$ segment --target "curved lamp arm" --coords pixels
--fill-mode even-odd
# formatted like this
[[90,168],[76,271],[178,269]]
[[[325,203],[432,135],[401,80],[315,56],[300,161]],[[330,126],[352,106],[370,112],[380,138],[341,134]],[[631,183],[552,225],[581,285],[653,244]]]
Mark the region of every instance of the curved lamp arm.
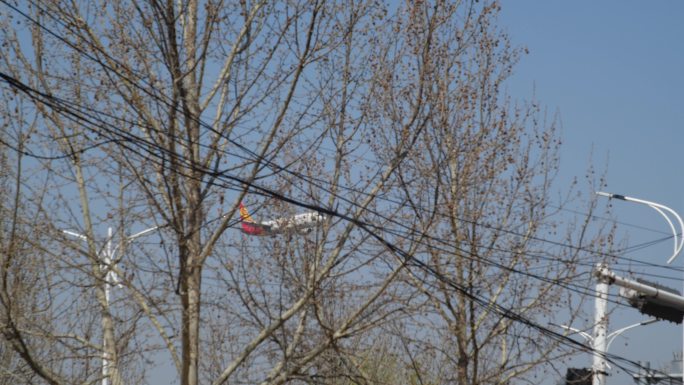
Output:
[[614,331],[611,333],[607,335],[608,342],[606,346],[606,350],[607,352],[609,348],[613,341],[620,335],[624,332],[631,329],[636,327],[641,326],[647,325],[658,321],[654,318],[652,319],[646,320],[641,322],[624,327]]
[[593,342],[594,338],[593,336],[586,332],[567,325],[565,325],[550,323],[551,325],[559,327],[578,334],[590,342]]
[[[601,196],[637,203],[646,205],[652,208],[662,215],[665,218],[673,233],[674,243],[673,255],[668,259],[667,263],[670,264],[679,254],[684,246],[684,237],[680,236],[684,231],[684,222],[680,216],[675,211],[668,207],[654,202],[630,197],[622,195],[598,191],[596,194]],[[665,212],[671,214],[677,221],[681,231],[677,231],[673,222],[669,216]]]
[[[126,237],[124,241],[126,244],[130,242],[136,238],[146,235],[149,233],[159,229],[163,227],[164,226],[154,226],[134,234]],[[120,243],[116,245],[112,251],[112,256],[115,255],[117,250],[121,244]]]
[[[98,256],[102,259],[102,263],[105,267],[107,269],[106,278],[105,277],[107,283],[121,287],[117,273],[110,266],[115,265],[119,262],[120,258],[114,258],[121,243],[117,244],[112,248],[111,246],[112,234],[112,229],[109,228],[107,237],[106,248],[103,253]],[[125,238],[124,243],[128,243],[137,238],[148,234],[165,226],[154,226],[129,236]],[[62,230],[63,233],[68,235],[73,236],[85,241],[88,238],[82,234],[68,230]]]
[[[657,319],[651,319],[634,324],[624,327],[614,331],[606,336],[607,342],[605,351],[608,352],[610,346],[615,339],[624,332],[633,328],[646,325],[657,322]],[[579,329],[567,325],[563,325],[551,323],[549,324],[555,326],[577,333],[591,343],[592,342],[595,338],[588,333]],[[608,369],[612,369],[610,365],[606,364]]]
[[82,240],[87,240],[87,238],[85,235],[75,232],[68,230],[62,230],[62,233],[72,236],[76,237]]

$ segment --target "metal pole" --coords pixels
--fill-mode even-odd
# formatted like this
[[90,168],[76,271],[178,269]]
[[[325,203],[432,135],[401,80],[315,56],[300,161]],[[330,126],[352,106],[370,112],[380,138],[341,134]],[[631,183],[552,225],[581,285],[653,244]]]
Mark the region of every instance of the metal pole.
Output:
[[[110,295],[111,286],[110,279],[111,274],[110,269],[110,265],[112,258],[112,250],[111,243],[113,232],[111,227],[109,227],[108,231],[106,247],[103,257],[102,266],[105,272],[104,282],[105,300],[107,311],[109,311]],[[103,324],[103,342],[102,365],[102,385],[108,385],[109,373],[109,364],[105,333],[106,331]]]
[[672,293],[644,283],[642,283],[626,278],[617,275],[611,271],[604,264],[599,264],[595,272],[596,276],[601,280],[612,283],[624,288],[630,289],[648,296],[653,299],[657,299],[659,303],[669,306],[676,309],[684,310],[684,296]]
[[606,362],[605,355],[607,347],[607,333],[608,325],[607,304],[609,284],[600,277],[596,287],[595,312],[595,317],[594,334],[592,342],[593,344],[593,376],[592,385],[605,385],[606,377]]
[[[115,260],[114,255],[117,251],[118,246],[112,247],[113,228],[108,227],[107,240],[105,248],[98,257],[99,257],[101,265],[101,271],[105,271],[104,282],[104,286],[105,302],[108,309],[110,301],[110,293],[113,285],[121,286],[119,278],[116,271],[112,270],[112,264]],[[105,335],[106,331],[103,322],[103,329],[102,344],[103,348],[102,357],[102,385],[108,385],[109,375],[111,363],[107,351],[107,347]],[[136,238],[147,234],[155,230],[162,228],[164,226],[155,226],[141,231],[126,238],[123,242],[127,243]],[[88,239],[85,235],[67,230],[62,230],[63,233],[84,240]]]
[[[669,264],[677,257],[684,248],[684,221],[675,211],[668,207],[654,202],[635,198],[622,195],[604,192],[595,192],[600,196],[633,202],[646,205],[655,210],[665,218],[673,233],[674,244],[673,253],[667,262]],[[682,377],[681,379],[684,384],[684,321],[682,324]],[[676,220],[680,228],[679,233],[676,229],[673,222],[665,212],[671,214]],[[684,288],[684,279],[683,281],[683,290]]]

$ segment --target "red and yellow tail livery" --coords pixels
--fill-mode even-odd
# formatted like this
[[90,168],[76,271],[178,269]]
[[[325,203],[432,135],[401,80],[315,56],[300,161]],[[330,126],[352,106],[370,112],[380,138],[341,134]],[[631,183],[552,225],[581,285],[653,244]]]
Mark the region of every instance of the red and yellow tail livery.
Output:
[[264,235],[265,231],[262,227],[253,220],[246,207],[241,202],[239,206],[240,215],[240,219],[243,232],[249,235],[256,235],[254,236]]

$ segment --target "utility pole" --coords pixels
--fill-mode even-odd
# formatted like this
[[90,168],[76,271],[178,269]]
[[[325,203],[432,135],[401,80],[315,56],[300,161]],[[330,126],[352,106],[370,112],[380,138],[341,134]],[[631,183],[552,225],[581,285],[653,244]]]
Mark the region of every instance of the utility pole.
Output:
[[[684,247],[684,222],[680,216],[672,209],[666,206],[654,202],[613,193],[601,192],[596,192],[596,194],[612,199],[616,199],[645,205],[657,211],[667,222],[673,234],[674,246],[673,253],[667,261],[667,264],[671,264],[680,253]],[[682,365],[683,371],[681,379],[684,383],[684,324],[680,315],[676,314],[682,310],[678,304],[667,303],[664,308],[669,310],[669,313],[674,312],[675,317],[679,317],[679,322],[683,324],[682,335]],[[645,294],[646,299],[655,302],[656,308],[656,312],[660,312],[664,309],[651,294]],[[679,226],[679,232],[674,223],[670,216],[674,218]],[[638,295],[640,292],[638,288],[633,288]],[[684,291],[684,278],[682,283]],[[668,297],[667,293],[662,296]],[[656,292],[655,297],[659,296]],[[642,288],[646,290],[651,289]]]
[[596,287],[594,333],[592,347],[594,352],[593,357],[593,385],[605,385],[606,377],[606,360],[605,355],[607,348],[607,338],[608,320],[607,309],[609,284],[608,281],[599,277]]
[[[109,309],[110,299],[110,293],[112,285],[116,284],[120,285],[119,278],[115,271],[111,269],[112,256],[113,251],[111,245],[113,231],[111,227],[108,227],[106,247],[102,260],[103,260],[103,266],[106,272],[104,285],[105,301],[107,305],[107,309]],[[102,385],[108,385],[109,375],[111,362],[111,358],[108,353],[108,348],[106,344],[107,339],[103,338],[102,345],[103,343],[102,364]]]
[[[106,271],[104,282],[104,287],[105,301],[107,308],[109,308],[111,287],[116,286],[121,287],[119,276],[112,267],[116,264],[115,254],[118,248],[124,244],[130,242],[134,239],[159,229],[162,226],[155,226],[142,231],[127,237],[116,246],[112,247],[113,230],[112,227],[108,227],[106,242],[104,249],[99,253],[98,258],[101,263],[101,269]],[[103,336],[102,345],[103,349],[102,354],[102,385],[109,385],[110,369],[112,364],[108,352],[108,347],[106,344],[106,340]],[[79,233],[66,230],[61,230],[65,234],[73,236],[85,241],[88,237]]]

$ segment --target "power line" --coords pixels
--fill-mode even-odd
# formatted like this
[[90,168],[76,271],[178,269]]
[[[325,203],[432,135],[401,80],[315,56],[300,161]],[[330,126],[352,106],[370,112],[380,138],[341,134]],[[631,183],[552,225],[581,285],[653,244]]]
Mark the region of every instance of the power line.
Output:
[[[150,155],[158,157],[168,150],[158,145],[133,134],[125,132],[110,124],[96,115],[98,111],[91,109],[85,112],[83,107],[41,92],[34,89],[5,74],[0,73],[0,77],[13,87],[22,91],[32,98],[36,98],[41,102],[52,107],[70,120],[87,127],[94,132],[101,134],[105,132],[119,136],[111,139],[123,147],[138,154],[148,161],[152,161]],[[243,178],[224,172],[218,172],[202,169],[196,165],[184,164],[191,171],[195,170],[222,180],[228,179],[231,183],[219,187],[234,189],[238,191],[243,191],[239,186],[249,186],[259,194],[285,201],[292,204],[346,220],[358,226],[362,223],[364,229],[368,231],[372,228],[379,230],[379,226],[364,221],[354,220],[345,214],[318,206],[298,201],[255,184]],[[491,261],[485,261],[477,257],[476,259],[487,264],[549,283],[560,285],[564,284],[545,277],[532,274],[505,266]],[[411,228],[404,224],[373,211],[373,213],[394,224],[406,229],[407,233],[383,227],[382,231],[401,237],[409,237],[415,235],[415,229]],[[420,236],[437,242],[453,248],[469,258],[473,258],[469,251],[450,244],[432,235],[421,233]],[[513,231],[458,218],[458,220],[491,230],[504,232],[521,237],[526,236]],[[557,246],[568,247],[581,251],[595,252],[595,251],[537,237],[526,237],[533,240],[550,243]],[[507,252],[509,251],[491,246],[479,246],[491,250]],[[143,153],[135,152],[130,145],[142,148]],[[580,289],[574,289],[581,294],[588,294]],[[194,179],[194,175],[183,175]],[[445,252],[451,252],[450,250],[440,249]],[[435,245],[426,245],[433,248]],[[567,284],[566,288],[572,290]],[[355,202],[349,202],[356,206]],[[157,150],[159,153],[150,150]]]
[[[102,119],[98,115],[111,116],[92,109],[86,111],[79,105],[38,91],[5,74],[0,73],[1,77],[10,85],[22,91],[32,98],[36,98],[41,102],[51,106],[69,119],[99,134],[109,133],[119,136],[110,140],[115,141],[122,147],[133,150],[128,143],[142,149],[143,153],[135,152],[150,162],[150,155],[158,157],[168,150],[131,133],[125,132]],[[242,191],[238,186],[249,186],[254,188],[254,183],[227,173],[201,169],[196,165],[184,164],[190,170],[200,171],[205,175],[212,175],[216,178],[236,182],[219,186]],[[393,230],[383,227],[382,231],[401,237],[409,237],[415,235],[415,230],[400,222],[382,215],[375,211],[371,212],[395,225],[405,228],[407,232]],[[348,216],[322,208],[316,205],[307,204],[293,199],[287,199],[289,203],[328,214],[342,219],[349,220]],[[493,266],[506,269],[514,273],[522,274],[549,283],[561,285],[559,282],[551,281],[547,278],[511,268],[489,261],[478,260]],[[457,218],[458,220],[491,230],[504,232],[520,237],[526,236],[513,231],[476,222]],[[579,251],[596,252],[596,251],[538,237],[526,237],[532,240],[549,243],[557,246],[574,248]],[[471,253],[467,250],[451,245],[440,239],[428,234],[421,234],[421,236],[453,248],[470,258]],[[262,188],[256,193],[285,201],[284,196],[273,195],[272,191]],[[510,252],[493,246],[486,246],[480,245],[479,247],[497,251]],[[363,223],[368,228],[379,229],[378,225],[374,225],[368,222],[359,222],[355,224]],[[534,256],[527,251],[527,255],[539,258],[551,259],[552,258],[538,255]],[[580,290],[574,290],[581,294],[588,294]],[[194,175],[183,175],[194,179]],[[449,252],[449,250],[443,249],[440,251]],[[347,201],[356,206],[355,202]],[[573,289],[569,286],[563,286],[569,289]],[[377,199],[389,199],[381,197]],[[159,153],[150,150],[157,150]],[[432,247],[435,245],[426,245]]]
[[[422,270],[464,294],[467,289],[448,279],[394,245],[376,232],[380,229],[376,225],[350,217],[335,210],[325,208],[297,200],[256,184],[252,180],[247,180],[242,177],[222,172],[198,169],[197,165],[184,163],[191,171],[199,171],[210,177],[219,179],[228,185],[215,185],[240,190],[237,186],[246,186],[259,194],[290,203],[297,206],[310,209],[348,221],[365,231],[413,266]],[[149,160],[151,155],[156,156],[163,159],[165,149],[155,143],[147,142],[142,137],[117,131],[113,134],[121,137],[117,139],[109,139],[121,147]],[[69,110],[74,106],[63,106],[51,104],[61,115],[66,113],[67,118],[81,125],[88,126],[96,132],[102,133],[101,128],[112,134],[111,128],[103,128],[104,121],[97,117],[80,110]],[[532,321],[521,316],[509,309],[497,307],[499,304],[493,304],[485,298],[471,297],[472,300],[488,308],[492,306],[503,316],[530,326]],[[531,236],[529,239],[571,249],[578,251],[591,252],[595,251],[559,242]],[[519,237],[524,235],[513,231],[467,220],[463,218],[455,218],[460,221],[483,227],[490,230],[502,232]],[[393,224],[401,226],[401,224],[376,212],[371,212],[381,218],[391,220]],[[269,163],[269,168],[273,166],[269,160],[264,158],[251,160]],[[278,165],[274,170],[285,171],[290,171]],[[44,104],[47,95],[43,94],[39,96]],[[292,175],[304,180],[312,181],[294,173]],[[414,232],[411,236],[424,236],[427,234],[418,234]],[[358,208],[355,202],[346,201],[351,204]],[[8,82],[11,86],[15,87],[18,85]],[[259,156],[252,151],[251,155]],[[162,152],[158,155],[154,150]],[[344,199],[338,195],[337,199]],[[401,233],[394,234],[401,237]],[[178,154],[169,154],[173,157]],[[182,162],[188,162],[184,158]]]
[[[180,108],[172,105],[168,99],[162,99],[163,95],[152,92],[136,83],[135,79],[130,78],[89,53],[43,25],[39,21],[3,0],[0,1],[51,35],[86,57],[112,72],[149,96],[169,107]],[[277,173],[285,172],[308,183],[316,182],[315,186],[327,192],[331,191],[319,183],[328,183],[320,179],[305,176],[292,171],[287,167],[280,166],[254,152],[243,145],[223,135],[198,117],[192,116],[193,120],[201,126],[222,137],[251,157],[247,157],[234,153],[226,152],[227,155],[234,156],[247,161],[263,162]],[[537,241],[544,242],[563,247],[574,248],[579,251],[584,251],[606,257],[620,259],[620,256],[585,248],[580,248],[576,246],[537,237],[532,238]],[[460,217],[456,220],[497,231],[504,232],[516,236],[525,236],[514,231],[477,222]],[[165,149],[158,145],[133,134],[125,133],[122,140],[138,140],[153,148],[165,152]],[[127,123],[132,126],[140,126],[137,122],[130,121],[104,112],[86,109],[100,115]],[[40,10],[57,22],[65,26],[62,21],[54,17],[52,13],[41,8],[39,4],[32,2],[33,6]],[[97,47],[92,47],[120,67],[125,69],[124,65]],[[178,145],[185,146],[198,145],[207,148],[211,147],[199,143],[175,141]],[[345,186],[337,186],[343,189],[357,193],[364,194],[368,193]],[[385,197],[379,196],[378,199],[397,204],[404,203]],[[337,198],[352,205],[357,203],[336,194]],[[372,210],[366,210],[383,219],[389,219]],[[131,72],[139,80],[149,85],[143,77]],[[148,126],[141,126],[147,130],[155,131],[154,127]],[[401,222],[393,221],[395,225],[403,226]],[[81,114],[89,115],[82,110]],[[92,131],[98,133],[97,128]],[[653,231],[658,231],[652,229],[644,228]],[[118,139],[110,139],[114,142]],[[439,212],[438,215],[445,216]],[[176,154],[169,154],[175,157]],[[77,106],[71,103],[72,106]]]

